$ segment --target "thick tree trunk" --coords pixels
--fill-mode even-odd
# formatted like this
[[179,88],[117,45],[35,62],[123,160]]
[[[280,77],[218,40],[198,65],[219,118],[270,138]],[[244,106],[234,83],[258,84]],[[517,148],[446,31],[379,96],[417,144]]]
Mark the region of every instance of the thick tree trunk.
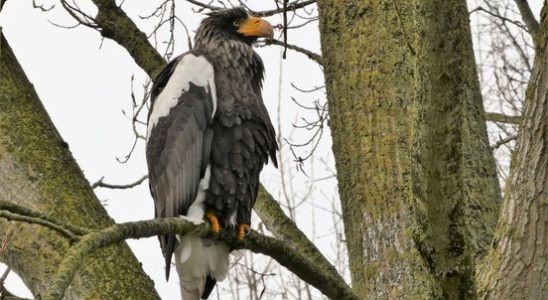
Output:
[[546,299],[548,295],[548,4],[545,0],[538,35],[535,63],[525,99],[525,106],[516,149],[514,153],[508,185],[505,196],[500,219],[497,228],[494,246],[484,263],[480,275],[480,295],[485,299]]
[[475,298],[474,258],[484,255],[493,232],[500,196],[493,158],[489,148],[473,56],[466,1],[355,1],[319,0],[322,48],[334,146],[349,255],[353,287],[362,299],[452,299]]
[[[0,200],[6,200],[47,214],[64,222],[86,228],[102,228],[113,223],[96,197],[68,150],[68,146],[62,139],[52,124],[37,95],[2,34],[0,44]],[[77,276],[65,294],[66,299],[159,299],[152,282],[143,272],[139,264],[126,245],[124,244],[98,251],[87,258]],[[1,220],[0,225],[1,239],[5,239],[8,231],[13,229],[13,234],[7,242],[7,247],[2,256],[2,261],[9,265],[24,281],[36,298],[41,298],[48,286],[49,281],[70,244],[67,239],[44,227]]]

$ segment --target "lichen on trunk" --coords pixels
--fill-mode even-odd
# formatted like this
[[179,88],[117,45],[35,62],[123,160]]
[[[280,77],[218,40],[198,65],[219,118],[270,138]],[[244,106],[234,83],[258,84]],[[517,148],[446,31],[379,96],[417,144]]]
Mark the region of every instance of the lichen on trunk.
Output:
[[[1,47],[0,76],[0,198],[45,213],[66,223],[92,229],[105,227],[113,223],[99,202],[72,156],[67,145],[62,139],[51,122],[32,85],[27,78],[2,34],[0,43]],[[65,299],[159,299],[152,282],[144,273],[139,263],[125,244],[121,244],[101,250],[88,257],[84,263],[85,267],[80,271],[65,295]],[[1,259],[20,276],[37,299],[43,296],[48,283],[67,249],[70,245],[68,241],[57,233],[44,227],[33,225],[0,221],[0,238],[4,238],[7,231],[10,226],[14,232]]]
[[348,247],[353,289],[364,299],[475,299],[474,257],[484,254],[493,231],[500,196],[492,155],[489,149],[473,56],[466,1],[403,1],[395,0],[357,1],[319,0],[321,42],[335,158]]
[[546,299],[548,292],[548,270],[547,266],[548,250],[548,112],[548,4],[545,0],[541,18],[541,23],[537,37],[536,54],[533,70],[525,98],[525,103],[516,148],[514,152],[504,200],[493,246],[483,264],[479,276],[481,299]]

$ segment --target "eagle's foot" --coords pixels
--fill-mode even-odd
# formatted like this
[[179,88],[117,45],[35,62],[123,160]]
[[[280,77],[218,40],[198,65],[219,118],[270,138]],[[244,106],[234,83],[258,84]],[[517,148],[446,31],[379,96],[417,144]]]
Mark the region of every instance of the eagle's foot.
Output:
[[242,241],[249,230],[249,228],[250,228],[248,224],[240,224],[236,227],[238,227],[237,238],[240,241]]
[[211,226],[211,232],[215,234],[218,234],[220,231],[220,227],[218,218],[212,212],[208,212],[206,215],[206,217],[209,221]]

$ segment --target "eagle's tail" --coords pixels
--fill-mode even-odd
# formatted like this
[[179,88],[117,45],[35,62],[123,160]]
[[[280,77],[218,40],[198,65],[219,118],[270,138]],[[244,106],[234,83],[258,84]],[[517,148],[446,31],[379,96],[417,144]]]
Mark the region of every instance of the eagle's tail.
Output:
[[189,235],[177,236],[178,244],[174,252],[176,267],[179,277],[182,299],[185,300],[192,300],[207,299],[217,281],[221,281],[227,276],[229,261],[229,249],[226,243]]

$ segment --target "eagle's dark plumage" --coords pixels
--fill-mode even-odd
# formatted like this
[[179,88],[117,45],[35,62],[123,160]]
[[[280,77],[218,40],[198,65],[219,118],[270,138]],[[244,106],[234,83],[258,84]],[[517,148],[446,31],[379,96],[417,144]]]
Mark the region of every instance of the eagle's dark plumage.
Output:
[[[215,221],[219,222],[221,228],[237,225],[240,233],[250,225],[251,211],[259,189],[259,174],[269,157],[275,165],[277,147],[274,130],[261,96],[264,67],[261,59],[251,46],[260,37],[272,37],[272,26],[262,19],[250,17],[242,7],[210,12],[196,31],[195,48],[179,56],[169,63],[156,79],[152,88],[146,149],[151,192],[155,202],[155,214],[157,218],[183,216],[195,223],[203,222],[205,216],[212,222],[212,229],[216,230]],[[207,298],[216,282],[226,276],[228,265],[228,247],[223,243],[192,236],[161,236],[160,240],[166,263],[166,278],[169,274],[172,256],[175,255],[176,265],[179,274],[183,299],[190,300]]]

